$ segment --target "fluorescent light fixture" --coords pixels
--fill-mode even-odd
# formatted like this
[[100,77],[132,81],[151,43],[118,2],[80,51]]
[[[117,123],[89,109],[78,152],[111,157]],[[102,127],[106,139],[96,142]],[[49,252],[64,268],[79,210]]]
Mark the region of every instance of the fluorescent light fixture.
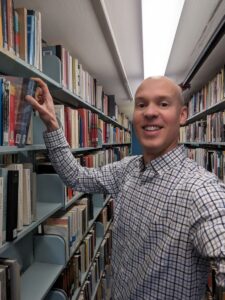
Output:
[[142,15],[143,37],[144,71],[144,77],[164,75],[175,35],[177,27],[183,6],[185,0],[142,0]]

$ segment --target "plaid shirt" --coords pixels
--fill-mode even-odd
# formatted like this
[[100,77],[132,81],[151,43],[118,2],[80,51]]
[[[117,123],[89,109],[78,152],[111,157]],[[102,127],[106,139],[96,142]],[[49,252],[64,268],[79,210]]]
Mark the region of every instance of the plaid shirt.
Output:
[[185,156],[183,147],[178,147],[163,156],[152,161],[145,166],[142,156],[128,157],[120,161],[99,168],[91,169],[81,167],[76,161],[70,151],[61,129],[44,135],[50,158],[56,170],[66,184],[72,186],[77,190],[91,193],[100,192],[111,194],[115,200],[115,208],[113,234],[113,255],[112,259],[113,273],[113,299],[174,300],[201,300],[205,292],[210,260],[216,261],[218,270],[218,277],[223,281],[224,267],[221,258],[225,257],[225,186],[216,176],[210,173]]

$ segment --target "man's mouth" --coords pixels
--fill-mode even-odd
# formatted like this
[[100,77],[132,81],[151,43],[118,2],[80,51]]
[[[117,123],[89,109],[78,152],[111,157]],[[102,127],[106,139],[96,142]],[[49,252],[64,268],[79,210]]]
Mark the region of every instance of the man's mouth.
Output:
[[150,125],[152,126],[147,125],[149,126],[143,126],[142,128],[146,131],[156,131],[161,129],[161,127],[156,125]]

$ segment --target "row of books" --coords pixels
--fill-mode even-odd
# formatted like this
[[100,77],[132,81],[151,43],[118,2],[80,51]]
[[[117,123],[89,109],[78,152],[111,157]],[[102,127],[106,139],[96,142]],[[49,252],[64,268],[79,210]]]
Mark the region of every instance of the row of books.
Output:
[[87,147],[91,147],[102,146],[102,143],[129,143],[131,139],[130,132],[124,130],[114,126],[113,125],[102,120],[98,116],[98,115],[85,108],[73,109],[71,107],[65,106],[62,104],[56,104],[55,107],[56,114],[59,121],[64,130],[64,132],[68,142],[72,148]]
[[202,119],[193,123],[187,125],[180,128],[180,141],[183,142],[225,142],[225,114],[224,110],[219,112],[215,113],[208,115],[207,115],[206,119]]
[[225,181],[225,151],[212,150],[201,148],[191,149],[193,148],[189,148],[185,151],[187,151],[187,156],[190,158],[195,160],[201,166],[205,168],[209,171],[212,172],[218,176],[224,183]]
[[1,0],[0,13],[0,47],[19,57],[31,65],[42,71],[43,68],[42,63],[42,56],[48,57],[53,55],[59,58],[61,66],[61,71],[62,85],[85,101],[96,107],[103,112],[117,121],[123,126],[130,129],[130,122],[124,113],[120,112],[116,103],[114,95],[108,95],[103,91],[103,86],[98,83],[96,79],[91,76],[84,68],[79,60],[71,55],[67,49],[62,45],[42,46],[41,12],[32,9],[28,9],[24,7],[14,8],[14,4],[13,0]]
[[111,219],[112,221],[114,210],[114,202],[112,198],[110,198],[107,203],[106,205],[101,211],[96,221],[102,223],[104,228],[104,231],[105,233],[108,225],[108,223]]
[[22,230],[26,226],[31,224],[36,218],[36,199],[37,195],[36,188],[36,174],[33,170],[33,165],[29,163],[22,164],[14,163],[1,168],[0,169],[0,216],[0,246],[6,241],[11,241],[17,237],[18,232]]
[[[99,255],[97,254],[95,259],[89,271],[87,278],[84,283],[79,295],[79,300],[89,300],[93,299],[93,294],[96,288],[97,284],[99,284],[95,295],[95,299],[106,299],[107,291],[107,286],[110,284],[107,284],[106,279],[106,272],[109,272],[111,264],[111,259],[110,261],[112,249],[112,232],[110,229],[105,236],[101,244],[100,251],[100,256],[102,267],[99,268]],[[100,268],[101,272],[98,272]]]
[[3,300],[19,300],[21,299],[20,295],[21,295],[20,291],[21,287],[21,279],[20,274],[21,270],[19,263],[14,259],[4,258],[0,258],[0,299]]
[[[26,94],[34,95],[36,84],[33,80],[25,78],[5,76],[0,78],[0,145],[9,146],[17,145],[22,148],[25,144],[31,144],[42,139],[43,125],[36,112],[32,114],[32,107],[25,99]],[[72,148],[103,146],[102,143],[127,143],[131,141],[130,132],[124,130],[107,123],[100,119],[97,114],[83,108],[80,108],[76,110],[61,104],[55,106],[57,117],[63,128],[67,139]],[[33,135],[35,131],[35,138],[33,141]],[[38,134],[42,137],[37,138]]]
[[[72,299],[76,291],[80,289],[78,298],[80,299],[81,295],[89,295],[90,299],[92,294],[103,275],[105,267],[110,264],[110,259],[105,260],[105,256],[110,257],[112,249],[112,234],[111,229],[107,232],[96,254],[94,255],[96,248],[96,224],[94,223],[92,227],[77,250],[72,256],[65,268],[58,278],[53,288],[62,289],[67,294],[68,299]],[[85,273],[86,280],[83,279]],[[100,295],[100,290],[96,294]]]
[[85,71],[81,63],[77,58],[73,57],[66,48],[62,45],[54,45],[50,46],[44,46],[42,50],[44,56],[47,62],[48,56],[56,56],[60,60],[61,66],[61,82],[63,86],[79,97],[93,106],[97,108],[105,114],[117,121],[123,126],[127,128],[131,127],[128,119],[124,113],[120,113],[114,95],[107,95],[104,91],[103,86],[98,83],[96,79],[91,76],[87,71]]
[[17,145],[21,147],[27,142],[28,131],[32,113],[32,107],[25,99],[25,95],[34,95],[36,87],[36,83],[32,80],[27,78],[14,77],[10,76],[1,76],[0,79],[0,145],[11,146]]
[[1,0],[0,15],[0,47],[5,49],[9,51],[22,59],[26,62],[32,65],[41,70],[42,70],[42,39],[41,20],[41,16],[40,12],[31,9],[27,9],[23,7],[19,8],[14,8],[14,4],[13,0]]
[[[52,233],[60,235],[64,238],[66,244],[67,252],[67,257],[70,257],[82,239],[88,227],[89,221],[94,218],[94,207],[92,195],[80,198],[66,213],[60,216],[54,216],[46,220],[43,225],[43,232],[46,234],[52,234]],[[97,221],[102,223],[105,230],[109,220],[112,218],[113,212],[113,205],[111,199],[107,204],[101,211],[97,219]]]
[[191,117],[197,113],[198,113],[214,105],[224,99],[225,95],[225,75],[224,77],[225,68],[223,67],[209,82],[202,87],[202,89],[193,95],[188,103],[188,113],[189,117]]
[[76,248],[78,244],[81,240],[88,227],[88,223],[93,217],[93,207],[91,198],[86,197],[79,199],[79,202],[74,204],[66,213],[61,216],[57,217],[52,217],[46,220],[43,225],[43,230],[45,234],[56,234],[62,236],[65,241],[66,245],[67,253],[67,257],[69,258]]
[[[2,156],[2,164],[3,162],[5,167],[0,168],[0,215],[2,216],[0,219],[0,246],[6,241],[10,241],[16,238],[19,231],[23,230],[24,227],[29,225],[36,220],[37,190],[37,174],[51,174],[56,172],[50,162],[44,161],[42,156],[38,158],[35,168],[31,163],[15,163],[12,161],[18,161],[17,155],[12,155],[10,156]],[[99,167],[112,162],[116,159],[120,159],[130,150],[122,151],[119,146],[117,148],[109,149],[91,154],[85,155],[79,155],[77,158],[81,165],[87,167]],[[62,199],[64,205],[68,205],[79,193],[72,188],[64,186],[64,199]],[[87,205],[89,213],[86,222],[82,223],[83,228],[80,233],[75,234],[78,238],[86,229],[88,220],[93,217],[93,210],[90,214],[88,201],[86,205]],[[100,221],[106,226],[105,217]],[[75,210],[76,220],[77,218],[77,206]],[[71,247],[75,247],[76,243],[72,243]],[[129,147],[121,147],[125,149]],[[104,208],[102,212],[106,212]],[[6,162],[3,158],[6,157]],[[85,217],[81,220],[84,221]],[[67,221],[69,222],[69,217]]]
[[129,154],[129,148],[128,146],[124,146],[122,147],[118,147],[107,149],[106,149],[103,151],[98,151],[98,152],[80,156],[81,157],[77,156],[77,158],[81,165],[83,166],[92,168],[93,167],[100,167],[109,163],[111,163],[120,160]]

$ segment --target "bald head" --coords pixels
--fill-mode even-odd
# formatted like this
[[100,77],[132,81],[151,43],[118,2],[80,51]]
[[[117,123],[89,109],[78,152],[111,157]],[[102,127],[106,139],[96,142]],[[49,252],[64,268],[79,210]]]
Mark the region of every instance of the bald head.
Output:
[[182,91],[180,87],[170,79],[162,76],[163,77],[151,77],[144,80],[138,88],[135,95],[135,104],[133,118],[133,125],[138,139],[143,148],[144,158],[145,162],[149,162],[153,159],[166,153],[174,148],[178,145],[180,126],[185,124],[187,117],[187,108],[184,104],[182,95]]
[[164,86],[171,91],[175,98],[178,99],[178,100],[183,107],[184,103],[184,100],[182,92],[182,90],[179,85],[177,85],[174,81],[169,78],[165,76],[157,76],[153,77],[149,77],[144,80],[139,86],[136,91],[135,96],[136,99],[136,95],[143,89],[151,89],[154,84],[159,84]]

